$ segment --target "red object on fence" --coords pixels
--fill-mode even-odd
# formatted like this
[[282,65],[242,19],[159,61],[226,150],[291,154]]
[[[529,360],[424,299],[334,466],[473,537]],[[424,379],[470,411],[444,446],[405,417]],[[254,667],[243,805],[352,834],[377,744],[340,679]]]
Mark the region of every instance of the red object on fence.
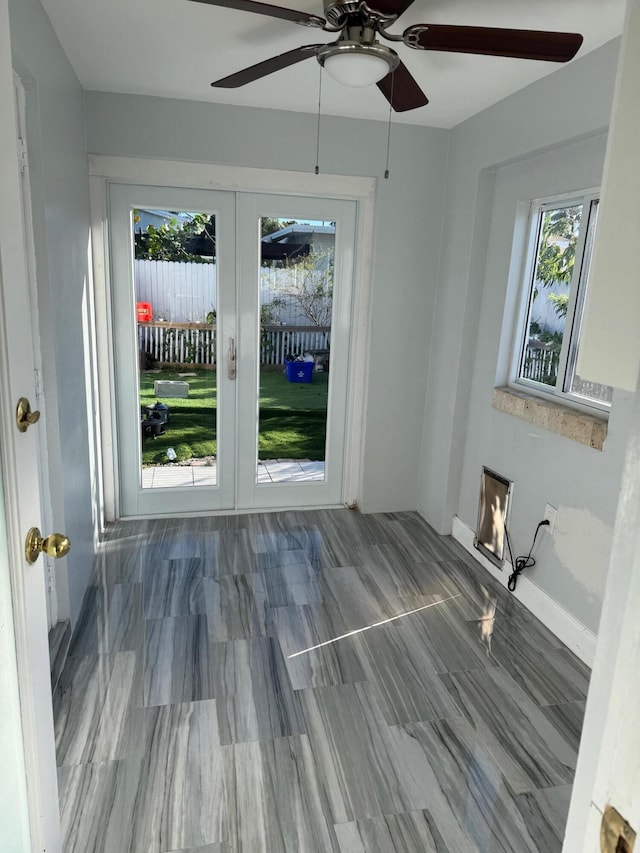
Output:
[[148,302],[136,302],[136,310],[137,322],[142,323],[147,323],[152,322],[152,304]]

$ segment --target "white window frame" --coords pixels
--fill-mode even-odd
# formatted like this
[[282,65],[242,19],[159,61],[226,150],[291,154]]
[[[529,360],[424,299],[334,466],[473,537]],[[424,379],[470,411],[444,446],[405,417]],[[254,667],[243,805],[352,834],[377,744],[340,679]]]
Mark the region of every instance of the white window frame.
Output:
[[[526,227],[527,233],[521,274],[519,278],[520,294],[520,307],[515,324],[509,384],[514,387],[544,398],[551,397],[562,403],[579,409],[596,410],[604,415],[611,410],[611,404],[586,397],[570,390],[576,364],[593,241],[586,246],[587,238],[591,232],[591,219],[597,209],[600,198],[600,189],[591,188],[587,190],[533,200],[530,204]],[[583,204],[583,215],[569,290],[569,299],[555,386],[547,385],[538,381],[519,376],[526,341],[529,336],[528,319],[532,289],[535,285],[533,278],[536,269],[542,215],[545,211],[578,204]]]

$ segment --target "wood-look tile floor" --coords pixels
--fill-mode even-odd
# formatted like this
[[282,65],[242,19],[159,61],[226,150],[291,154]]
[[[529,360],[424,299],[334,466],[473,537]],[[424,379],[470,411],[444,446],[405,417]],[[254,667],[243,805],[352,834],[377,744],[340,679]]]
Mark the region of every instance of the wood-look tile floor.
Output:
[[561,851],[589,676],[588,670],[451,539],[438,536],[414,513],[363,516],[343,509],[191,519],[118,523],[109,530],[54,698],[56,740],[65,853],[467,853]]

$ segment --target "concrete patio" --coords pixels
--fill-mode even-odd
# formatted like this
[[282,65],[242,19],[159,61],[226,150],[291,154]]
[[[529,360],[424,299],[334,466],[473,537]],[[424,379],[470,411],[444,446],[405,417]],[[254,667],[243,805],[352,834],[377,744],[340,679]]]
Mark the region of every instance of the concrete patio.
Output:
[[[217,466],[215,460],[209,464],[169,464],[144,468],[142,472],[142,485],[144,489],[185,487],[196,486],[215,486],[217,482]],[[323,481],[324,477],[325,462],[319,461],[284,459],[258,461],[257,479],[259,484]]]

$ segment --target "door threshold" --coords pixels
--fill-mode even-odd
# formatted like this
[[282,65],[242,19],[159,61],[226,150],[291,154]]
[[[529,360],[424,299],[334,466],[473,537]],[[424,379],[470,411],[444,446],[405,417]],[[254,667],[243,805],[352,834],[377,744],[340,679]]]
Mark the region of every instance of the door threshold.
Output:
[[290,506],[235,508],[206,511],[182,512],[172,512],[150,515],[120,515],[116,521],[141,521],[168,518],[187,518],[229,516],[262,513],[272,513],[325,510],[330,509],[343,509],[347,507],[345,503],[311,506]]

